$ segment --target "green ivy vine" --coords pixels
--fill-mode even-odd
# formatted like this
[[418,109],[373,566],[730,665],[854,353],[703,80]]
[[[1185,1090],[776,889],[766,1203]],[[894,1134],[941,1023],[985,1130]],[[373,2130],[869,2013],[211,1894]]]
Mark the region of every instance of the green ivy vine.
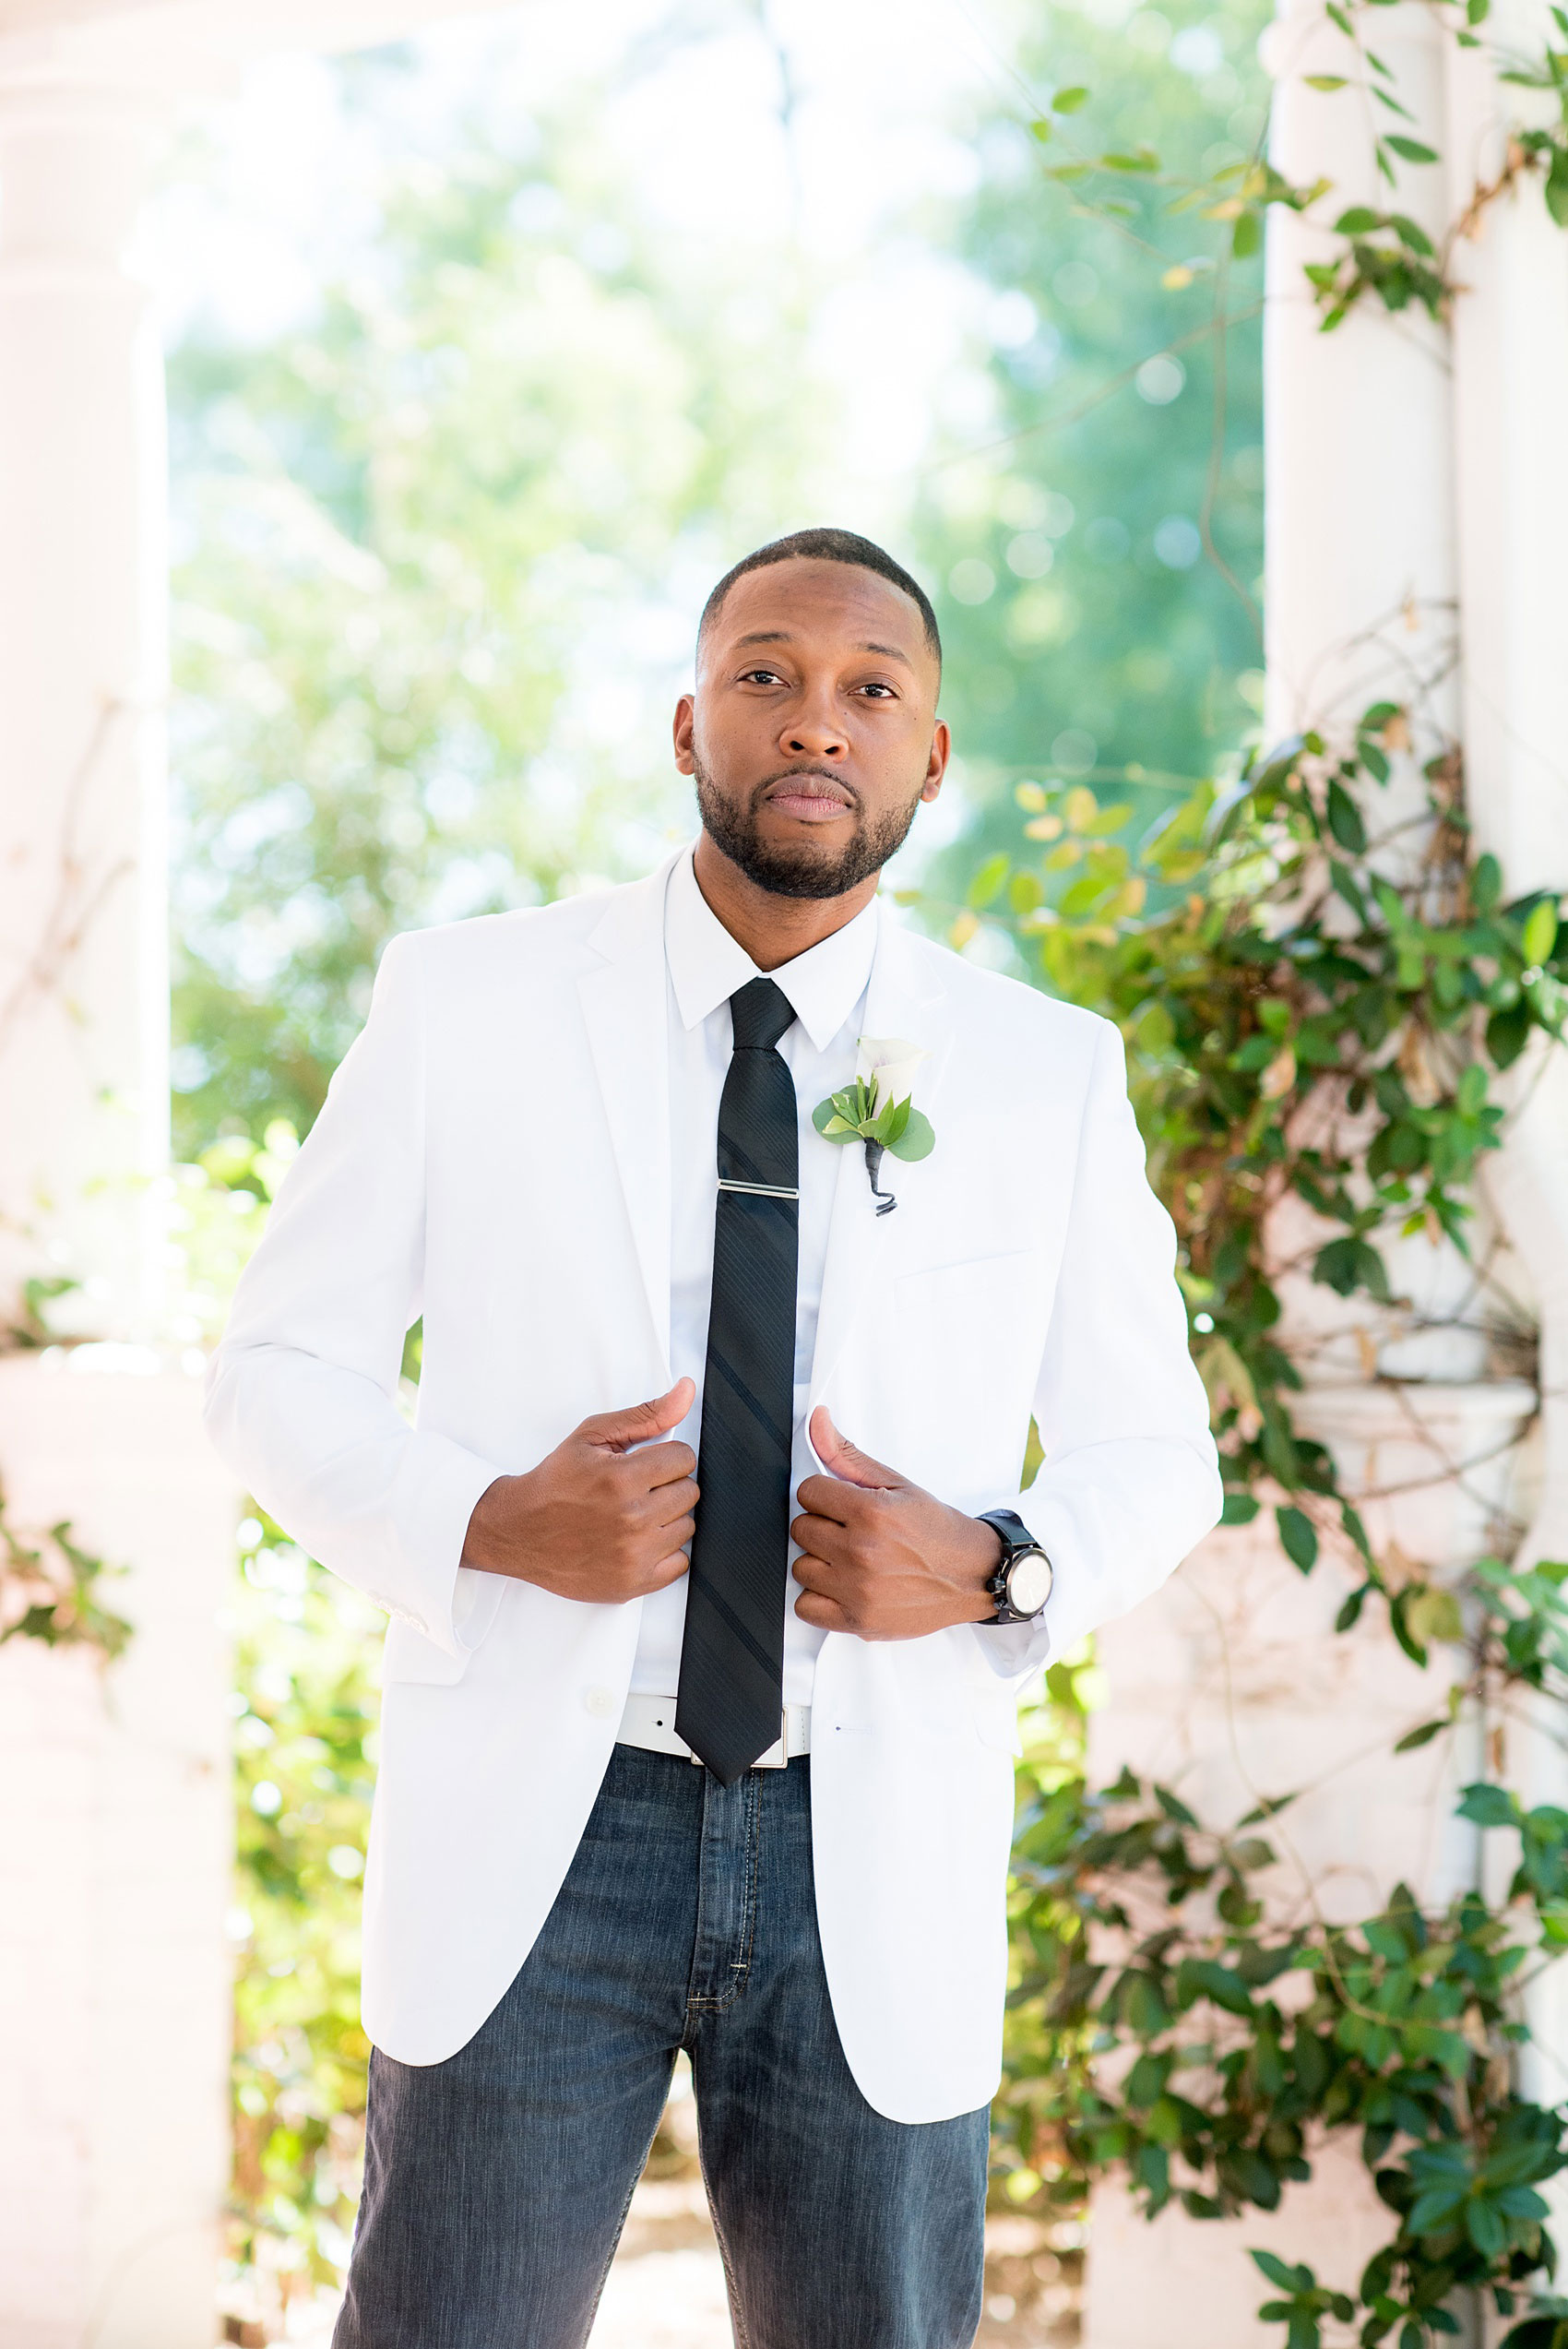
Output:
[[0,1644],[24,1637],[52,1647],[86,1647],[108,1662],[120,1655],[132,1637],[132,1625],[105,1603],[99,1587],[103,1579],[121,1571],[87,1551],[74,1539],[71,1520],[61,1520],[47,1529],[24,1534],[10,1516],[4,1486],[0,1484]]
[[[1436,320],[1445,320],[1462,286],[1455,273],[1456,248],[1474,234],[1485,209],[1528,179],[1538,180],[1550,218],[1568,228],[1568,11],[1554,4],[1549,14],[1562,45],[1548,39],[1536,58],[1495,54],[1499,81],[1555,101],[1556,119],[1512,125],[1497,178],[1481,182],[1437,242],[1404,209],[1344,205],[1328,220],[1318,209],[1335,192],[1327,178],[1294,184],[1267,159],[1265,121],[1251,158],[1199,178],[1170,171],[1152,149],[1096,149],[1076,137],[1075,118],[1090,103],[1091,90],[1076,84],[1058,90],[1029,124],[1036,139],[1066,158],[1043,165],[1047,177],[1070,188],[1077,204],[1123,222],[1135,211],[1123,192],[1141,182],[1172,215],[1191,212],[1228,227],[1229,255],[1246,260],[1261,250],[1267,210],[1274,205],[1312,219],[1337,243],[1332,258],[1303,267],[1324,331],[1333,329],[1367,297],[1396,313],[1417,302]],[[1351,43],[1350,72],[1306,74],[1305,84],[1324,96],[1359,87],[1374,111],[1371,154],[1378,175],[1396,197],[1402,169],[1436,166],[1438,151],[1412,133],[1419,125],[1399,95],[1394,69],[1366,38],[1372,11],[1397,6],[1396,0],[1324,0],[1323,15]],[[1480,48],[1491,0],[1439,0],[1434,13],[1461,48]],[[1174,291],[1193,283],[1197,271],[1189,261],[1165,269],[1162,282]],[[1224,308],[1224,269],[1214,270],[1217,312]]]
[[[1398,1303],[1384,1251],[1391,1234],[1426,1234],[1472,1254],[1474,1176],[1503,1128],[1496,1081],[1539,1038],[1560,1042],[1568,1010],[1568,946],[1550,895],[1509,899],[1496,860],[1471,853],[1457,748],[1442,740],[1420,768],[1425,805],[1388,791],[1396,763],[1410,770],[1419,713],[1385,700],[1367,709],[1341,743],[1312,732],[1251,759],[1229,792],[1205,782],[1135,838],[1133,804],[1102,805],[1086,786],[1018,785],[1022,839],[979,869],[949,931],[961,947],[983,923],[1002,930],[1049,989],[1112,1017],[1123,1030],[1152,1174],[1176,1222],[1194,1355],[1209,1392],[1231,1524],[1272,1508],[1285,1554],[1308,1573],[1330,1543],[1357,1573],[1336,1627],[1347,1633],[1375,1598],[1414,1666],[1457,1649],[1465,1667],[1402,1748],[1453,1735],[1479,1704],[1494,1719],[1515,1689],[1568,1693],[1568,1568],[1479,1560],[1457,1588],[1418,1570],[1387,1576],[1324,1449],[1302,1436],[1291,1413],[1301,1374],[1281,1338],[1280,1280],[1290,1272],[1385,1306]],[[1521,1836],[1522,1865],[1501,1906],[1472,1891],[1434,1915],[1401,1887],[1385,1913],[1355,1926],[1273,1923],[1254,1879],[1277,1862],[1267,1826],[1295,1797],[1275,1789],[1227,1830],[1205,1828],[1172,1790],[1127,1778],[1096,1795],[1062,1745],[1061,1722],[1026,1759],[1015,1882],[1015,1984],[998,2140],[1013,2194],[1042,2207],[1079,2207],[1095,2177],[1120,2169],[1151,2215],[1175,2197],[1197,2218],[1277,2208],[1286,2183],[1310,2176],[1313,2137],[1356,2129],[1392,2230],[1354,2291],[1257,2252],[1290,2349],[1318,2349],[1324,2318],[1360,2316],[1362,2342],[1412,2349],[1457,2330],[1454,2295],[1486,2288],[1510,2315],[1553,2268],[1540,2184],[1568,2164],[1563,2115],[1523,2099],[1514,2082],[1523,1985],[1568,1938],[1568,1811],[1524,1811],[1502,1785],[1472,1784],[1461,1815]],[[1509,2337],[1514,2349],[1562,2349],[1554,2304],[1539,2298]],[[1294,1199],[1313,1236],[1283,1264],[1271,1252],[1280,1206]],[[1072,1674],[1055,1667],[1051,1698],[1070,1706]]]

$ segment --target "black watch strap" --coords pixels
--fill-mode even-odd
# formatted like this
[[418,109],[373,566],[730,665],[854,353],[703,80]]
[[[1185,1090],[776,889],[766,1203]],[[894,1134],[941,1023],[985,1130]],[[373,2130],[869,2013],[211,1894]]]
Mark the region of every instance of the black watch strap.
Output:
[[1011,1601],[1011,1582],[1015,1561],[1025,1553],[1043,1559],[1049,1572],[1051,1564],[1042,1547],[1022,1520],[1012,1510],[1000,1509],[982,1513],[980,1520],[992,1526],[1002,1542],[1002,1556],[986,1588],[995,1603],[995,1613],[985,1621],[1000,1625],[1031,1622],[1037,1619],[1049,1597],[1049,1588],[1038,1606],[1028,1612],[1019,1611]]

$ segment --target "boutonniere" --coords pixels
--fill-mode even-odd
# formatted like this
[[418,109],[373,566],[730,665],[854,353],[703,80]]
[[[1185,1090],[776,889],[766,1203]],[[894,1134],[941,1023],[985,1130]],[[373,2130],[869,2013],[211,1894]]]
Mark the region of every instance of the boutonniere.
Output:
[[885,1151],[908,1163],[925,1159],[934,1148],[934,1131],[928,1118],[911,1103],[915,1072],[929,1054],[905,1040],[861,1038],[854,1082],[818,1104],[813,1113],[814,1127],[826,1139],[843,1145],[858,1139],[863,1142],[868,1177],[879,1217],[897,1206],[895,1196],[877,1187]]

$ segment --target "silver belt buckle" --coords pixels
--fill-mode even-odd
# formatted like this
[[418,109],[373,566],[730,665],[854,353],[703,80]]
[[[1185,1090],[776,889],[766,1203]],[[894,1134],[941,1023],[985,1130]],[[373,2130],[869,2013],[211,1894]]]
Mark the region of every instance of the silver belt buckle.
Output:
[[766,1749],[751,1766],[754,1769],[781,1769],[789,1767],[789,1716],[786,1709],[780,1715],[780,1735],[774,1745]]

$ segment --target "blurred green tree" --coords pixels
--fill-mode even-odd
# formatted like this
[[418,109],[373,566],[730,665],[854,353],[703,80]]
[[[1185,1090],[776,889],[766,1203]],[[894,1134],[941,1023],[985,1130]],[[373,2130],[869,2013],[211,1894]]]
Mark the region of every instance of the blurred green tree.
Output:
[[769,535],[797,498],[801,460],[823,420],[801,352],[803,316],[774,316],[761,339],[736,318],[755,298],[744,282],[687,269],[639,218],[585,100],[559,119],[521,126],[505,149],[480,129],[389,168],[380,220],[362,256],[325,285],[316,319],[260,349],[196,332],[171,367],[176,506],[189,550],[176,576],[176,1145],[192,1159],[221,1130],[258,1136],[277,1117],[307,1130],[333,1068],[362,1022],[380,947],[398,929],[546,899],[587,877],[639,872],[686,812],[683,790],[660,754],[669,699],[686,660],[695,604],[736,543]]
[[[1007,786],[1022,779],[1130,782],[1153,809],[1161,780],[1211,774],[1253,725],[1261,695],[1262,421],[1260,257],[1231,255],[1231,221],[1209,219],[1213,201],[1180,209],[1181,182],[1199,185],[1253,153],[1266,116],[1266,85],[1254,47],[1269,11],[1253,0],[1127,10],[1108,0],[1091,9],[1060,5],[1035,11],[991,114],[974,125],[979,180],[956,231],[959,255],[992,291],[983,316],[992,419],[935,461],[921,489],[919,527],[951,654],[945,697],[972,804],[964,837],[932,866],[933,895],[961,906],[973,864],[1006,843],[1014,820]],[[1145,149],[1160,157],[1160,180],[1113,168],[1055,180],[1087,156],[1137,157]]]

